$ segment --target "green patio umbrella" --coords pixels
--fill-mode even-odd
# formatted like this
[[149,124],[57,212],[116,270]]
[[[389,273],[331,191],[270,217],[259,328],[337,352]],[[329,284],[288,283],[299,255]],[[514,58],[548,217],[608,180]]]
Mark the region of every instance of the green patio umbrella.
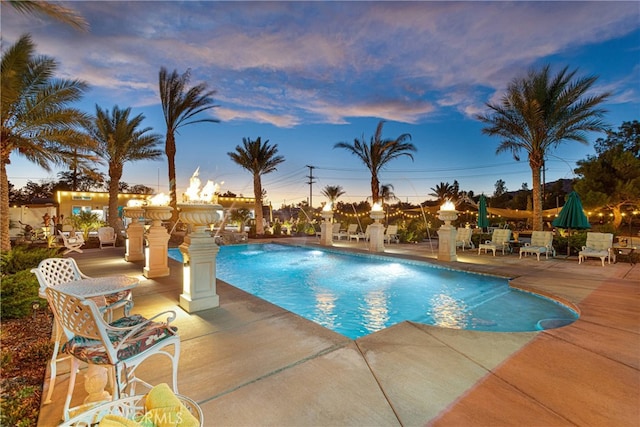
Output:
[[[591,227],[587,217],[584,212],[579,195],[573,190],[569,195],[562,209],[557,217],[553,220],[552,225],[555,227],[566,229],[568,230],[568,237],[570,237],[571,231],[573,228],[575,230],[590,229]],[[570,254],[570,244],[568,239],[567,258]]]
[[487,209],[486,197],[482,194],[479,199],[477,224],[479,228],[483,229],[483,230],[489,227],[489,223]]

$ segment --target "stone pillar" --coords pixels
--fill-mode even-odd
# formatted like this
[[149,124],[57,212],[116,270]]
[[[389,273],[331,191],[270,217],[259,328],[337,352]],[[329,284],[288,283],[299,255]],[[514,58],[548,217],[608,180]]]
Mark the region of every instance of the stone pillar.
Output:
[[457,219],[457,211],[453,210],[438,210],[439,219],[445,222],[438,231],[439,242],[438,245],[438,260],[445,261],[457,261],[456,246],[456,235],[457,231],[455,227],[451,225],[451,221]]
[[162,224],[162,221],[170,219],[172,208],[168,206],[147,206],[144,208],[146,217],[152,220],[152,224],[145,236],[147,243],[145,250],[145,266],[143,270],[143,274],[146,278],[163,277],[167,276],[171,273],[168,264],[168,243],[170,236],[166,229]]
[[133,221],[128,226],[126,230],[126,244],[125,261],[130,262],[144,260],[144,226],[139,222],[139,218],[144,216],[144,211],[142,207],[124,207],[124,215]]
[[369,216],[375,221],[370,226],[369,230],[370,236],[368,244],[368,248],[370,252],[384,252],[385,249],[384,244],[384,226],[380,222],[381,219],[384,218],[384,211],[372,210]]
[[332,233],[333,229],[332,225],[333,211],[325,211],[323,210],[321,214],[323,221],[321,225],[321,229],[320,244],[324,246],[333,246],[333,238]]
[[179,247],[183,257],[183,292],[180,296],[180,306],[186,311],[191,313],[220,306],[216,288],[216,259],[219,249],[207,228],[208,225],[216,221],[218,210],[223,210],[222,206],[215,204],[184,204],[179,206],[180,210],[180,217],[183,222],[192,226],[192,231],[185,238],[183,243]]

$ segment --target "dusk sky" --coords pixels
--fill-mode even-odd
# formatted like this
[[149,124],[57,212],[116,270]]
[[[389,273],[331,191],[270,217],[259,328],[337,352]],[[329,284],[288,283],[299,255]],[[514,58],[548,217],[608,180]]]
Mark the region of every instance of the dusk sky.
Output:
[[[308,200],[307,165],[314,166],[313,206],[325,201],[320,191],[327,185],[341,185],[346,193],[340,201],[360,201],[370,197],[370,173],[356,157],[333,144],[364,137],[368,142],[380,120],[386,120],[383,136],[391,139],[408,132],[417,148],[413,163],[408,157],[392,161],[380,176],[382,184],[392,184],[399,199],[413,203],[424,201],[438,183],[458,180],[461,189],[492,195],[497,179],[505,180],[508,190],[518,190],[525,182],[532,188],[526,152],[517,163],[510,154],[494,154],[500,139],[485,136],[475,115],[486,111],[485,103],[499,101],[508,83],[535,67],[550,63],[554,73],[566,66],[578,70],[578,76],[599,75],[594,92],[612,91],[606,121],[616,130],[623,122],[640,119],[640,2],[631,2],[223,2],[91,1],[64,3],[83,15],[91,27],[86,34],[47,18],[22,15],[2,3],[1,20],[3,52],[23,34],[31,33],[38,53],[57,59],[60,77],[85,80],[91,87],[78,107],[94,115],[96,104],[105,109],[132,107],[132,115],[145,114],[143,125],[164,136],[165,128],[158,92],[158,72],[162,66],[180,73],[192,69],[192,84],[205,82],[214,90],[217,107],[209,113],[221,122],[189,125],[176,134],[178,193],[185,191],[192,173],[200,166],[200,179],[224,182],[221,191],[253,196],[251,175],[230,160],[228,153],[245,138],[269,140],[285,159],[276,172],[263,176],[263,185],[274,207]],[[596,152],[592,148],[570,140],[548,155],[546,181],[572,177],[576,161]],[[131,185],[143,184],[162,192],[169,192],[166,156],[159,161],[125,163],[123,180]],[[56,172],[49,173],[13,154],[8,169],[9,181],[19,188],[28,180],[57,179]],[[591,142],[605,135],[589,134]]]

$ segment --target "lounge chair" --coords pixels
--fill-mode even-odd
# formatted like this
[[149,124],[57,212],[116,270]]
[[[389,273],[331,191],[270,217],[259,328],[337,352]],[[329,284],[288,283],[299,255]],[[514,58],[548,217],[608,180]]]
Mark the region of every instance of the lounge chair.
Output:
[[62,238],[64,246],[68,249],[64,253],[64,255],[74,252],[83,253],[83,252],[80,248],[85,244],[84,240],[81,234],[73,232],[74,231],[70,232],[68,236],[61,231],[58,232]]
[[103,245],[110,245],[115,248],[116,239],[116,235],[115,231],[113,227],[100,227],[97,232],[100,243],[100,249],[103,249]]
[[579,265],[588,257],[600,258],[604,268],[604,262],[605,258],[608,258],[608,263],[611,264],[611,255],[613,244],[613,233],[607,233],[587,232],[587,239],[585,244],[582,248],[578,255]]
[[357,224],[349,224],[347,230],[339,230],[338,233],[333,233],[333,237],[339,239],[337,240],[341,240],[344,236],[345,240],[347,240],[351,234],[355,234],[357,230],[358,226]]
[[396,244],[399,243],[399,237],[397,233],[398,229],[398,225],[389,225],[385,231],[384,238],[384,242],[387,243],[391,243],[393,240]]
[[465,247],[474,248],[474,244],[471,240],[472,230],[471,228],[458,228],[456,235],[456,248],[461,247],[464,252]]
[[339,239],[340,234],[340,230],[341,224],[339,223],[334,223],[332,226],[332,239],[336,239],[337,238]]
[[530,243],[525,243],[525,245],[520,247],[519,256],[521,259],[523,255],[532,254],[536,254],[538,262],[540,260],[540,256],[543,252],[546,258],[549,259],[549,253],[552,253],[552,257],[556,255],[555,250],[552,245],[553,239],[553,232],[549,231],[533,231],[532,234]]
[[478,253],[479,255],[484,248],[486,254],[490,249],[493,253],[494,257],[496,250],[501,250],[503,255],[505,254],[505,249],[510,250],[509,242],[511,238],[511,229],[495,229],[492,235],[492,239],[480,244]]
[[370,240],[369,239],[370,233],[370,225],[367,225],[366,229],[364,232],[360,232],[352,234],[349,235],[349,240],[356,240],[358,243],[360,239],[364,239],[366,241]]

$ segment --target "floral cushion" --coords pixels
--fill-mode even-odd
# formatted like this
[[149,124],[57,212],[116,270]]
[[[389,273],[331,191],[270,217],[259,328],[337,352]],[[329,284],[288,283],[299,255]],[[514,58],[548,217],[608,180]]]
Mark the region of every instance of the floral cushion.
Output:
[[110,294],[105,296],[107,306],[108,305],[110,305],[125,299],[129,297],[131,290],[126,290],[124,291],[119,292],[112,294]]
[[[118,360],[126,360],[141,353],[166,338],[176,335],[177,331],[177,327],[170,327],[163,323],[151,322],[128,339],[120,348],[118,352]],[[72,355],[82,361],[93,364],[111,364],[106,350],[100,341],[80,336],[76,336],[63,345],[62,352]],[[123,317],[111,323],[110,326],[121,328],[129,328],[147,320],[140,315],[131,315],[133,316]],[[109,339],[114,346],[117,346],[129,330],[119,331],[108,330]]]

